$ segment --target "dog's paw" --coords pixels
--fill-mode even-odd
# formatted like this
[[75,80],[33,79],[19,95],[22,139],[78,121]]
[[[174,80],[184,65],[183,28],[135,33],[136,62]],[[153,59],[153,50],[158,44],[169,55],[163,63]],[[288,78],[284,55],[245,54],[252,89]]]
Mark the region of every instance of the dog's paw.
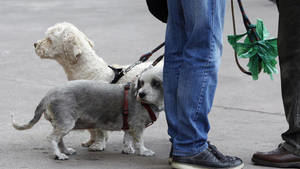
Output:
[[127,147],[123,147],[122,153],[125,154],[134,154],[135,153],[135,149],[133,147],[127,146],[129,147],[125,146]]
[[156,153],[149,149],[145,149],[141,151],[140,150],[139,155],[144,156],[154,156],[155,154]]
[[56,154],[55,157],[56,160],[68,160],[69,158],[66,154],[60,153],[61,154]]
[[96,141],[92,140],[90,140],[86,142],[81,144],[82,147],[89,147]]
[[104,150],[106,147],[106,145],[101,143],[96,143],[92,144],[91,146],[89,146],[88,150],[91,151],[104,151]]
[[65,154],[70,155],[76,154],[76,150],[72,148],[67,148],[64,152]]

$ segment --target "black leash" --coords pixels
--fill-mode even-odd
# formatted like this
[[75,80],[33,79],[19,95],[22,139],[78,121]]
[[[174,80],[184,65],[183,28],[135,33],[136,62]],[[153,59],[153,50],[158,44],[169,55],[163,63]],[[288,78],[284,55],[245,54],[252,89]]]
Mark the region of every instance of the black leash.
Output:
[[253,37],[251,36],[248,36],[251,42],[259,41],[260,39],[256,31],[256,27],[252,25],[252,24],[246,14],[242,4],[241,0],[237,0],[241,11],[244,23],[245,26],[248,34],[249,35],[252,33],[255,37],[255,39],[251,38]]
[[[122,77],[132,69],[136,66],[148,60],[151,56],[165,45],[165,42],[162,43],[150,52],[145,54],[140,57],[140,59],[125,69],[126,70],[121,69],[117,69],[110,66],[109,67],[115,72],[115,76],[111,83],[114,84],[118,82],[121,77]],[[164,56],[164,54],[160,56],[152,63],[152,66],[154,66],[160,61],[161,61]]]
[[[251,76],[252,74],[251,72],[247,71],[243,68],[239,62],[238,58],[237,53],[238,52],[234,51],[235,61],[237,65],[241,72],[245,73],[246,74]],[[233,0],[231,0],[231,6],[232,14],[233,28],[234,34],[236,37],[237,32],[236,34],[236,24],[235,20],[234,5]],[[248,25],[250,22],[248,18],[245,14],[243,7],[240,1],[238,0],[241,11],[244,19],[243,19],[246,26],[246,22],[247,24]],[[249,28],[247,26],[245,27]]]
[[152,66],[154,67],[155,66],[163,59],[164,55],[163,53],[162,55],[160,55],[157,59],[153,61]]

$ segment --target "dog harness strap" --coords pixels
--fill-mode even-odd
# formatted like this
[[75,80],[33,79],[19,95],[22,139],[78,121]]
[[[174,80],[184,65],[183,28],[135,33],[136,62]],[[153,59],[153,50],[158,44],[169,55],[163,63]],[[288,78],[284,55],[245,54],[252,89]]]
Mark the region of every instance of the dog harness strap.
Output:
[[124,75],[122,71],[124,70],[121,68],[116,68],[112,66],[109,65],[108,67],[112,69],[114,73],[114,79],[110,82],[113,84],[117,83],[118,80]]
[[123,114],[123,125],[122,130],[127,130],[129,129],[128,118],[129,111],[128,108],[128,92],[130,88],[130,84],[126,84],[128,85],[125,85],[124,90],[124,99]]
[[146,124],[146,127],[148,127],[154,123],[157,119],[157,118],[154,112],[151,108],[149,104],[141,103],[143,107],[147,110],[152,122],[150,124]]

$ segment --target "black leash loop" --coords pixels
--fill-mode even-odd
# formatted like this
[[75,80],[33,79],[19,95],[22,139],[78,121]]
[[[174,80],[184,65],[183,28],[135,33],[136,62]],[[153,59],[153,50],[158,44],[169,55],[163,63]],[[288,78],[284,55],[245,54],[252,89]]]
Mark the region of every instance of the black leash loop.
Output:
[[[252,74],[252,73],[247,71],[243,68],[239,62],[238,58],[237,53],[238,52],[234,51],[235,61],[237,65],[241,72],[245,73],[246,74],[251,76]],[[235,14],[234,9],[234,5],[233,0],[231,0],[231,7],[232,13],[233,29],[235,37],[237,35],[236,30]],[[240,1],[238,0],[240,6],[241,12],[242,10],[243,17],[243,19],[245,15],[246,17],[244,18],[247,18],[246,20],[248,19],[249,23],[250,22],[249,20],[247,16],[246,16],[242,5]],[[245,19],[244,22],[245,23]]]

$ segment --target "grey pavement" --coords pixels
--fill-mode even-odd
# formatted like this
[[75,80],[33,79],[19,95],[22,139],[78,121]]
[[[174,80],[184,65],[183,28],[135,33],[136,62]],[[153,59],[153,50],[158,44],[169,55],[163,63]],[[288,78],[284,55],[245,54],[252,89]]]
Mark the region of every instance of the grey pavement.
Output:
[[[46,139],[51,130],[50,123],[43,119],[32,129],[23,132],[14,130],[11,125],[10,113],[14,113],[17,121],[22,123],[32,118],[35,107],[42,96],[51,88],[66,82],[66,77],[62,69],[56,62],[49,60],[41,60],[34,52],[33,43],[37,40],[43,38],[47,28],[58,22],[67,21],[74,24],[94,41],[97,53],[109,63],[130,64],[137,60],[140,55],[150,50],[164,40],[165,25],[154,19],[147,10],[144,0],[71,0],[0,0],[0,7],[0,92],[0,120],[0,169],[79,169],[83,168],[92,169],[168,169],[167,159],[170,146],[168,140],[166,120],[163,113],[159,118],[158,122],[145,131],[145,144],[156,152],[155,157],[142,157],[134,155],[124,155],[120,153],[122,144],[122,132],[111,132],[107,149],[103,152],[88,152],[86,148],[81,147],[80,143],[88,139],[87,131],[72,132],[66,139],[66,143],[77,150],[77,155],[71,156],[69,161],[55,161],[49,144]],[[219,83],[213,108],[210,114],[211,128],[209,139],[224,153],[241,157],[244,161],[247,169],[260,169],[265,167],[251,165],[250,159],[253,153],[259,150],[263,151],[275,148],[281,141],[280,134],[288,128],[284,115],[280,90],[280,76],[275,74],[273,82],[267,75],[261,75],[259,81],[254,81],[249,77],[240,73],[235,64],[232,49],[226,41],[226,35],[233,33],[229,4],[228,2],[224,36],[224,53],[219,75]],[[273,36],[276,36],[278,15],[276,7],[269,0],[244,1],[247,12],[253,22],[258,17],[262,18]],[[239,13],[237,11],[238,32],[244,31]]]

